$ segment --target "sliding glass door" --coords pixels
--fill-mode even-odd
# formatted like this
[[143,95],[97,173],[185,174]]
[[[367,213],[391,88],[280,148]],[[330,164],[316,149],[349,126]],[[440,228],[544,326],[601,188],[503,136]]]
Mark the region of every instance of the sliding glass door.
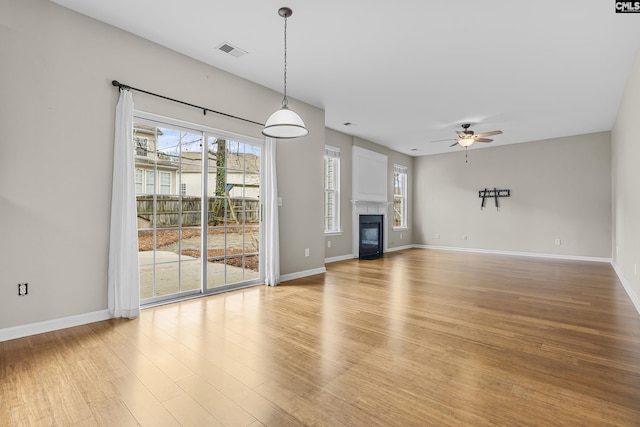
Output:
[[207,249],[206,282],[206,289],[223,287],[230,284],[260,279],[260,176],[262,153],[262,147],[255,145],[209,135],[207,139],[208,162],[207,205],[208,204],[206,245]]
[[140,276],[141,282],[140,296],[143,304],[203,293],[220,291],[259,283],[262,278],[260,266],[260,211],[262,146],[260,142],[207,129],[189,127],[140,113],[134,121],[135,182],[137,203]]

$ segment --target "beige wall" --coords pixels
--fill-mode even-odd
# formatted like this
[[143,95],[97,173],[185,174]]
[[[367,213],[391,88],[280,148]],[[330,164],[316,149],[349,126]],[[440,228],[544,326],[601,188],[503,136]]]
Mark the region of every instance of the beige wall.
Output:
[[[0,82],[0,126],[2,130],[0,166],[0,329],[107,309],[106,289],[113,144],[114,112],[119,92],[110,84],[113,79],[141,88],[235,115],[262,122],[282,103],[280,94],[194,60],[125,32],[70,11],[46,0],[0,1],[0,55],[3,64]],[[324,245],[322,207],[322,157],[325,140],[324,111],[291,99],[289,105],[304,118],[311,132],[306,138],[278,143],[278,183],[283,205],[280,209],[281,231],[281,271],[283,275],[324,267]],[[261,139],[259,126],[200,111],[134,92],[135,107],[141,110]],[[17,297],[18,282],[29,282],[29,296]],[[310,248],[310,257],[304,257],[304,248]]]
[[[610,194],[611,178],[610,133],[599,133],[481,149],[468,151],[469,162],[465,163],[464,151],[415,158],[414,240],[416,244],[558,255],[611,258],[611,209]],[[477,191],[486,188],[511,189],[511,197],[499,199],[500,210],[496,210],[493,200],[487,200],[485,210],[480,210],[481,202]],[[554,239],[561,239],[561,246],[554,245]]]
[[627,83],[612,133],[613,191],[614,232],[613,247],[613,253],[614,264],[629,290],[634,294],[636,306],[640,311],[640,138],[638,137],[640,117],[640,51],[639,51]]

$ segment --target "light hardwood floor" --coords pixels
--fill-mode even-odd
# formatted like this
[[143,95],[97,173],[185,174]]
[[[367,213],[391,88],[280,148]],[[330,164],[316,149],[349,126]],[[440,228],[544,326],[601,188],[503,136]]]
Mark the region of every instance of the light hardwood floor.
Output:
[[640,426],[640,318],[609,264],[415,249],[386,254],[383,259],[368,261],[350,260],[327,265],[327,274],[287,282],[277,288],[258,287],[144,310],[140,319],[108,321],[0,343],[0,426],[130,426],[290,426],[313,425],[338,426],[560,426]]

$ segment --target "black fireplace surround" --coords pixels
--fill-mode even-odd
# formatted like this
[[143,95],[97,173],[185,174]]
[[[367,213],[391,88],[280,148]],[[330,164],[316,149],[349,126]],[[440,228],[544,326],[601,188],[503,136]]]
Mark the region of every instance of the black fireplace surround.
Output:
[[373,259],[381,257],[383,254],[383,215],[359,215],[359,259]]

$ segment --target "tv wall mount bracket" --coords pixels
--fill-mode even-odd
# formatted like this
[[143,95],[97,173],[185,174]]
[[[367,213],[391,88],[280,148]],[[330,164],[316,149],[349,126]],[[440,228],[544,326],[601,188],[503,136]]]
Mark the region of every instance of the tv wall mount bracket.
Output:
[[483,190],[479,190],[478,196],[482,199],[481,205],[481,209],[484,209],[486,202],[486,198],[494,198],[496,210],[499,206],[498,198],[505,197],[510,197],[510,189],[500,189],[494,188],[492,191],[486,188]]

